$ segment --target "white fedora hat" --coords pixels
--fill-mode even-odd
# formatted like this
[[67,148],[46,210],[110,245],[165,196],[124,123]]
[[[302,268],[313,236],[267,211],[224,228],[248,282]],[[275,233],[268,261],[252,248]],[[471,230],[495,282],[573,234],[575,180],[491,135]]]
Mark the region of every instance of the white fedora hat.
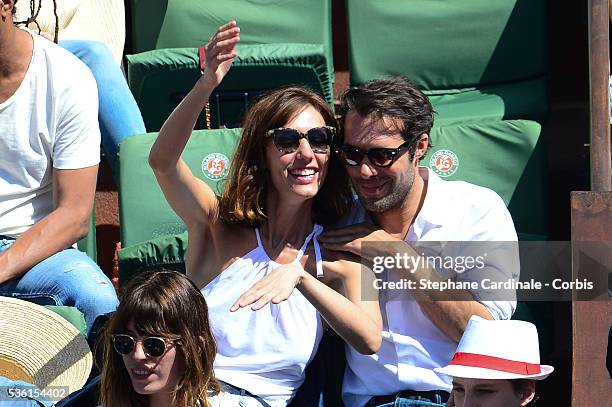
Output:
[[12,380],[17,380],[35,384],[42,392],[59,387],[65,388],[64,396],[81,388],[85,383],[91,371],[93,360],[87,341],[73,325],[58,314],[44,307],[18,299],[7,297],[0,297],[0,376],[4,376]]
[[454,356],[446,367],[433,369],[437,372],[455,377],[483,379],[527,379],[540,380],[545,379],[555,369],[551,366],[540,364],[538,333],[535,325],[529,322],[514,320],[486,320],[477,316],[472,316],[460,341]]

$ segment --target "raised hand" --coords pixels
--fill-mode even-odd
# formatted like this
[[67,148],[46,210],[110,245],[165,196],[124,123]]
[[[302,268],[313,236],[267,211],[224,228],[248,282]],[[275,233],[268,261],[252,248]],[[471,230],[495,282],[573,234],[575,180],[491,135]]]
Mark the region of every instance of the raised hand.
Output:
[[205,60],[206,64],[203,75],[203,79],[207,85],[213,88],[219,85],[229,70],[234,59],[237,55],[236,50],[236,45],[240,40],[240,29],[237,25],[236,21],[231,21],[220,27],[212,38],[208,42],[205,46]]
[[256,283],[248,290],[237,299],[230,309],[233,312],[253,304],[250,308],[254,311],[261,309],[270,302],[277,304],[289,298],[294,289],[300,282],[303,276],[307,273],[299,263],[291,263],[282,265],[273,270],[267,275]]

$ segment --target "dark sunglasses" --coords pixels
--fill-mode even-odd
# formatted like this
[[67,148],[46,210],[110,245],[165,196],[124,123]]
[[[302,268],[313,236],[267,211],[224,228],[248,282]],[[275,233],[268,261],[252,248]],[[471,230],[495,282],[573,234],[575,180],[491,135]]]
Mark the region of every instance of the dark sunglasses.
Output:
[[370,163],[377,167],[387,167],[393,164],[401,155],[401,154],[409,149],[410,142],[406,142],[396,148],[374,148],[367,151],[363,151],[354,146],[346,144],[336,149],[335,152],[342,158],[346,165],[351,166],[357,166],[361,164],[365,156],[367,156]]
[[286,154],[296,152],[299,148],[300,139],[306,138],[313,152],[318,153],[326,153],[332,143],[336,131],[335,127],[327,126],[309,129],[305,134],[291,128],[280,128],[272,129],[267,132],[267,137],[272,137],[275,145],[279,152]]
[[162,356],[166,350],[171,344],[171,340],[159,337],[145,337],[141,339],[136,339],[128,334],[116,334],[112,336],[113,346],[116,352],[122,355],[128,355],[134,351],[137,341],[141,341],[144,351],[147,356],[156,358]]

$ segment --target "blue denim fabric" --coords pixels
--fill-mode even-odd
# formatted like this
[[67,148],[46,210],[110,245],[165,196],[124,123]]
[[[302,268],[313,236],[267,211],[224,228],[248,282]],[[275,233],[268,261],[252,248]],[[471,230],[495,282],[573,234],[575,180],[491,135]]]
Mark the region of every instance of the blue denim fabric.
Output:
[[21,381],[14,381],[0,375],[0,405],[3,407],[51,407],[55,404],[49,400],[41,396],[37,397],[27,397],[24,393],[24,397],[15,398],[13,393],[10,389],[20,390],[29,391],[27,390],[33,391],[29,394],[35,395],[38,389],[35,385]]
[[245,401],[252,403],[255,399],[263,407],[270,407],[270,405],[262,398],[258,396],[254,395],[243,389],[225,382],[219,381],[224,392],[235,395],[239,396],[246,399]]
[[[41,305],[74,306],[84,314],[88,332],[98,316],[106,314],[115,310],[118,304],[116,292],[111,282],[95,263],[86,254],[71,248],[57,253],[44,260],[32,268],[23,275],[12,279],[0,284],[0,296],[7,296],[26,300]],[[0,239],[0,253],[6,250],[14,243],[15,239]]]
[[118,146],[124,140],[130,136],[137,134],[142,134],[146,132],[144,122],[140,111],[128,86],[125,78],[119,66],[116,62],[107,46],[101,42],[85,40],[63,40],[58,44],[76,56],[90,68],[97,83],[99,99],[99,121],[103,148],[106,153],[112,170],[116,173],[116,162]]
[[388,403],[377,405],[372,399],[368,405],[368,407],[445,407],[447,403],[437,403],[429,401],[423,400],[418,400],[402,398],[400,397],[395,400],[395,402]]

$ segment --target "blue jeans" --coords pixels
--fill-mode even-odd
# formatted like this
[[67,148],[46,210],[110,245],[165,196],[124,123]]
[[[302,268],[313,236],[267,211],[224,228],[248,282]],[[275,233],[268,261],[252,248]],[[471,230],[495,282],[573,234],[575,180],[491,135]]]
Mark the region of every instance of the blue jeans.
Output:
[[399,397],[393,402],[388,403],[376,405],[372,399],[367,406],[370,407],[445,407],[447,403],[438,403],[429,401],[409,399]]
[[[118,304],[116,292],[111,282],[95,263],[85,254],[75,249],[70,248],[57,253],[37,264],[20,277],[16,277],[0,284],[0,296],[7,296],[26,300],[41,305],[74,306],[84,314],[86,325],[89,332],[96,318],[115,310]],[[15,239],[0,239],[0,253],[6,250],[13,244]]]
[[85,40],[63,40],[58,44],[76,56],[90,68],[97,83],[99,99],[99,121],[102,141],[102,145],[112,170],[116,172],[116,163],[118,146],[125,139],[136,134],[142,134],[146,132],[144,122],[140,111],[128,86],[122,71],[116,62],[107,46],[101,42]]
[[[438,407],[446,407],[446,402],[442,400],[446,400],[449,397],[447,393],[444,397],[439,394],[425,395],[421,392],[419,395],[413,394],[406,394],[396,395],[394,401],[386,401],[381,403],[377,403],[376,398],[372,398],[366,406],[369,407]],[[410,392],[414,394],[419,392]],[[401,393],[407,393],[406,391]]]
[[373,406],[380,407],[445,407],[447,403],[433,403],[429,401],[417,400],[405,399],[400,397],[396,399],[394,403],[390,403],[380,404],[376,406],[376,404],[369,404],[369,406]]

